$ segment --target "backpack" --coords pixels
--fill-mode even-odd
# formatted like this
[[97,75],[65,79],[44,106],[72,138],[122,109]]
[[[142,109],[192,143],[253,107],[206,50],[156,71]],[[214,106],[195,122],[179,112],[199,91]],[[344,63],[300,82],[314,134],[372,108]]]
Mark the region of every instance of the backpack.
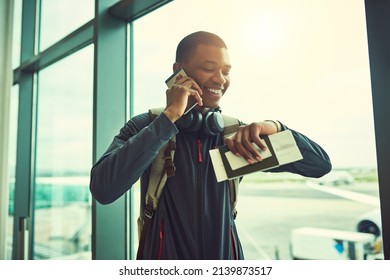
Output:
[[[145,207],[142,216],[142,211],[140,211],[140,215],[137,221],[138,227],[139,245],[137,255],[137,259],[141,259],[147,231],[153,216],[154,212],[158,206],[158,202],[168,177],[174,176],[175,172],[175,168],[173,163],[176,146],[176,136],[173,136],[160,150],[153,162],[152,161],[147,191],[145,198]],[[234,134],[241,123],[235,118],[222,114],[224,123],[224,127],[222,132],[224,139]],[[236,209],[238,189],[239,182],[239,178],[228,180],[234,219],[236,218],[237,213]],[[149,116],[152,121],[160,114],[164,111],[164,108],[154,108],[149,110]]]

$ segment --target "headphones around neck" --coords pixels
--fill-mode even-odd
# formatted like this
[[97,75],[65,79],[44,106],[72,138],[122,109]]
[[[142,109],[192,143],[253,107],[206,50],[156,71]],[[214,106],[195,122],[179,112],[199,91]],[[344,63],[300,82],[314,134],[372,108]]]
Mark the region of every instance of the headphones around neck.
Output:
[[195,110],[192,110],[177,120],[175,124],[176,124],[180,131],[191,132],[191,133],[196,132],[201,132],[205,135],[210,136],[214,136],[222,132],[224,127],[223,117],[218,109],[212,109],[203,114],[199,111]]

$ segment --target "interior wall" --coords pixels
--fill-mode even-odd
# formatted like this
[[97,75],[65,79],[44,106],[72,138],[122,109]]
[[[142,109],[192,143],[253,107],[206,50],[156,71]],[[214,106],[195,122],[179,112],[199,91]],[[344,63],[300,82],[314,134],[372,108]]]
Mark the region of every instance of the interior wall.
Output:
[[14,0],[6,0],[4,1],[0,1],[0,259],[6,259],[6,230],[8,207],[8,149],[9,127],[10,99],[10,95],[12,84],[12,41],[13,19],[13,12]]

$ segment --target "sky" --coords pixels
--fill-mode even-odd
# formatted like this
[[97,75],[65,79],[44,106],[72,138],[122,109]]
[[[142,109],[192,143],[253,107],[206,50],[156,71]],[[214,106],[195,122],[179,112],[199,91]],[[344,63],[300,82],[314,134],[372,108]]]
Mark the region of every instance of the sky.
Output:
[[[150,108],[165,106],[165,80],[171,73],[177,44],[187,34],[200,30],[214,32],[223,38],[227,44],[232,65],[231,76],[232,84],[220,103],[223,113],[234,116],[247,123],[269,119],[277,119],[289,127],[308,136],[322,146],[331,158],[334,168],[357,167],[376,167],[376,154],[365,16],[364,1],[348,0],[239,0],[174,0],[150,14],[135,21],[132,26],[134,33],[134,114],[145,112]],[[92,87],[93,47],[89,47],[41,71],[39,82],[40,96],[38,118],[38,158],[55,158],[55,161],[42,161],[42,165],[51,168],[62,168],[68,164],[57,159],[69,157],[69,149],[79,154],[90,142],[91,104],[84,108],[84,116],[72,114],[48,103],[41,97],[46,96],[61,98],[59,104],[68,104],[62,96],[73,94],[86,104],[91,96]],[[51,0],[42,0],[42,13],[40,50],[44,49],[93,18],[93,0],[70,0],[65,4]],[[89,170],[91,162],[91,151],[76,162],[69,162],[73,168]],[[18,65],[20,39],[15,36],[13,67]],[[52,143],[48,143],[52,130],[60,137]],[[69,124],[73,127],[74,139],[69,142]],[[20,6],[21,0],[15,0],[16,6]],[[81,97],[78,92],[90,92]],[[55,149],[65,144],[69,148]],[[79,121],[69,121],[74,117]],[[49,117],[57,114],[58,118]],[[40,147],[39,139],[43,139]]]

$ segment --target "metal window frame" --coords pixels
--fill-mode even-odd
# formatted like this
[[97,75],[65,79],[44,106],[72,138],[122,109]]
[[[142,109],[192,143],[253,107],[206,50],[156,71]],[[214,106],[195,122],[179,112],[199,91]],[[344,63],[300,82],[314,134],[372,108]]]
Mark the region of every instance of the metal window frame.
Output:
[[[13,241],[12,256],[13,259],[32,259],[32,247],[27,244],[31,244],[33,237],[32,232],[33,232],[31,195],[33,191],[35,151],[34,147],[35,131],[35,110],[34,73],[30,72],[24,72],[19,75],[19,100],[17,138],[17,148],[15,178],[14,209]],[[30,57],[34,55],[35,46],[36,22],[36,16],[38,9],[38,0],[30,1],[24,0],[22,10],[21,61],[25,61]]]
[[14,70],[14,76],[13,83],[15,84],[20,82],[20,77],[23,72],[37,72],[72,54],[85,47],[92,43],[93,43],[94,33],[94,19],[93,19],[76,30],[56,43],[37,55],[27,56],[23,61],[24,61],[18,68]]
[[[96,1],[95,12],[95,33],[94,42],[95,46],[94,61],[94,72],[93,131],[93,162],[96,162],[105,151],[120,128],[126,121],[126,55],[126,42],[127,28],[126,23],[119,19],[111,16],[108,12],[108,8],[116,2],[112,0]],[[127,248],[128,244],[126,231],[127,227],[127,200],[129,195],[125,194],[115,202],[104,206],[93,200],[92,209],[92,259],[99,260],[128,259]]]
[[368,42],[373,106],[376,144],[377,154],[377,162],[382,223],[382,233],[384,249],[384,256],[386,260],[390,260],[390,205],[387,200],[390,196],[390,174],[388,171],[390,164],[390,137],[389,126],[390,112],[388,107],[390,103],[390,12],[390,0],[365,0]]
[[142,17],[147,14],[148,14],[170,2],[174,0],[145,0],[141,1],[137,0],[122,0],[111,6],[109,10],[110,14],[119,18],[125,21],[130,22]]

